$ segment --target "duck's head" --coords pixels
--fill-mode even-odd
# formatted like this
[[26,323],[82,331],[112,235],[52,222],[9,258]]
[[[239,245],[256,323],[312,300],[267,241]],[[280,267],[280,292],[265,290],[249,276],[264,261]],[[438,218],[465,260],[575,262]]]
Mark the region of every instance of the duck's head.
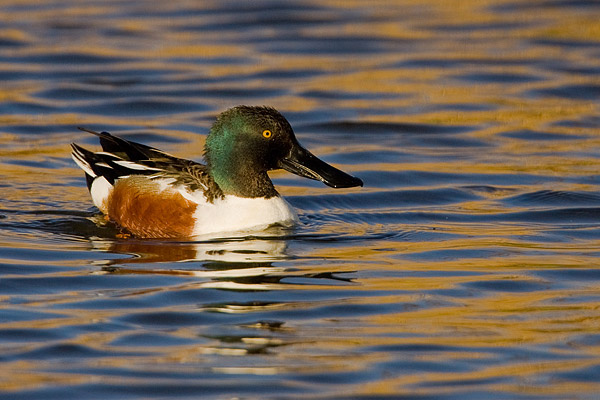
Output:
[[205,146],[205,157],[210,173],[225,194],[233,194],[245,197],[255,197],[273,194],[274,190],[266,172],[272,170],[281,168],[300,176],[321,181],[330,187],[339,188],[362,186],[363,182],[358,178],[351,176],[319,159],[299,144],[289,123],[277,110],[267,107],[238,106],[221,113],[212,127]]

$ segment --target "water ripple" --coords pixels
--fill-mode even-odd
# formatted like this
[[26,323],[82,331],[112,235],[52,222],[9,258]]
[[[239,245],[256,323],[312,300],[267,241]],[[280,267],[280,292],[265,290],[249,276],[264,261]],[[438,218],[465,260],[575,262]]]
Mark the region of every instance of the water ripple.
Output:
[[[592,399],[600,392],[598,343],[600,205],[598,139],[598,2],[586,0],[465,2],[459,6],[434,1],[322,2],[291,1],[127,2],[5,0],[0,7],[0,361],[0,398],[295,398]],[[338,190],[276,170],[270,173],[277,188],[299,213],[300,224],[293,229],[275,226],[263,231],[185,241],[128,239],[91,204],[83,176],[69,158],[69,142],[99,149],[97,139],[75,129],[78,125],[112,132],[201,162],[205,137],[217,113],[236,104],[274,105],[289,119],[301,143],[324,160],[363,179],[365,187]]]

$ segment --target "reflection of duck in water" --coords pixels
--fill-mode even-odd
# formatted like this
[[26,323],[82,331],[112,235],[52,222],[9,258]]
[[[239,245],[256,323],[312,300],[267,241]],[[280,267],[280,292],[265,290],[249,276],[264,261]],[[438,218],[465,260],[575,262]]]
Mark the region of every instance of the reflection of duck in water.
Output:
[[103,151],[93,153],[73,143],[73,159],[85,172],[89,190],[95,205],[110,219],[137,237],[156,238],[182,238],[213,233],[264,227],[274,224],[290,226],[297,222],[297,215],[287,202],[276,191],[266,171],[282,168],[297,175],[321,181],[334,188],[362,186],[362,181],[325,163],[300,146],[288,121],[274,108],[239,106],[222,113],[212,127],[205,146],[206,165],[175,157],[154,148],[128,141],[105,132],[89,132],[99,136]]
[[287,243],[284,239],[285,235],[289,233],[289,228],[274,225],[261,232],[262,237],[250,236],[230,237],[222,239],[213,238],[205,241],[139,240],[134,239],[122,240],[109,239],[105,240],[96,238],[91,240],[94,249],[112,253],[133,255],[134,258],[107,260],[102,264],[171,263],[202,262],[204,267],[211,262],[224,264],[251,263],[267,263],[287,259],[286,251]]
[[91,239],[94,249],[119,254],[125,254],[134,257],[102,260],[94,264],[103,266],[100,273],[119,274],[152,274],[190,276],[201,279],[195,283],[199,287],[204,287],[252,290],[270,290],[278,279],[287,275],[287,268],[274,265],[275,261],[287,259],[285,252],[287,242],[281,238],[290,230],[276,225],[264,231],[268,236],[260,237],[251,236],[200,241],[140,240],[136,239],[120,240]]
[[238,290],[266,290],[289,289],[289,284],[293,285],[296,278],[325,280],[330,283],[351,282],[351,279],[336,276],[342,272],[317,272],[277,265],[277,262],[290,258],[285,254],[287,241],[280,237],[285,234],[285,227],[273,226],[264,231],[270,236],[220,239],[201,242],[185,241],[145,240],[130,239],[126,240],[105,240],[91,239],[94,249],[112,253],[132,255],[135,257],[103,260],[94,263],[102,266],[102,270],[97,272],[104,274],[153,274],[187,276],[199,278],[193,282],[194,287],[214,288]]

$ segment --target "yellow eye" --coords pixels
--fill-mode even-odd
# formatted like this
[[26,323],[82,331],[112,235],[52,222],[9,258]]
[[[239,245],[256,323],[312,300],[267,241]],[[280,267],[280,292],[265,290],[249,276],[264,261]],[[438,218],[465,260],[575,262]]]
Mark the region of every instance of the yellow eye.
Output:
[[268,138],[270,138],[272,136],[272,132],[269,130],[264,130],[262,133],[263,137]]

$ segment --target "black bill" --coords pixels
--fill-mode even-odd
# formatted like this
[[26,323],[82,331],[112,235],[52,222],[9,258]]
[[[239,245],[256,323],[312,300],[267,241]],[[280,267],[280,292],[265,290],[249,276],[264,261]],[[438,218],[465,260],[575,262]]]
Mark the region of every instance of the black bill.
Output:
[[333,188],[346,188],[359,186],[363,186],[363,182],[358,178],[352,176],[324,162],[305,149],[298,145],[294,145],[287,156],[279,161],[279,167],[294,174],[311,179],[318,180]]

